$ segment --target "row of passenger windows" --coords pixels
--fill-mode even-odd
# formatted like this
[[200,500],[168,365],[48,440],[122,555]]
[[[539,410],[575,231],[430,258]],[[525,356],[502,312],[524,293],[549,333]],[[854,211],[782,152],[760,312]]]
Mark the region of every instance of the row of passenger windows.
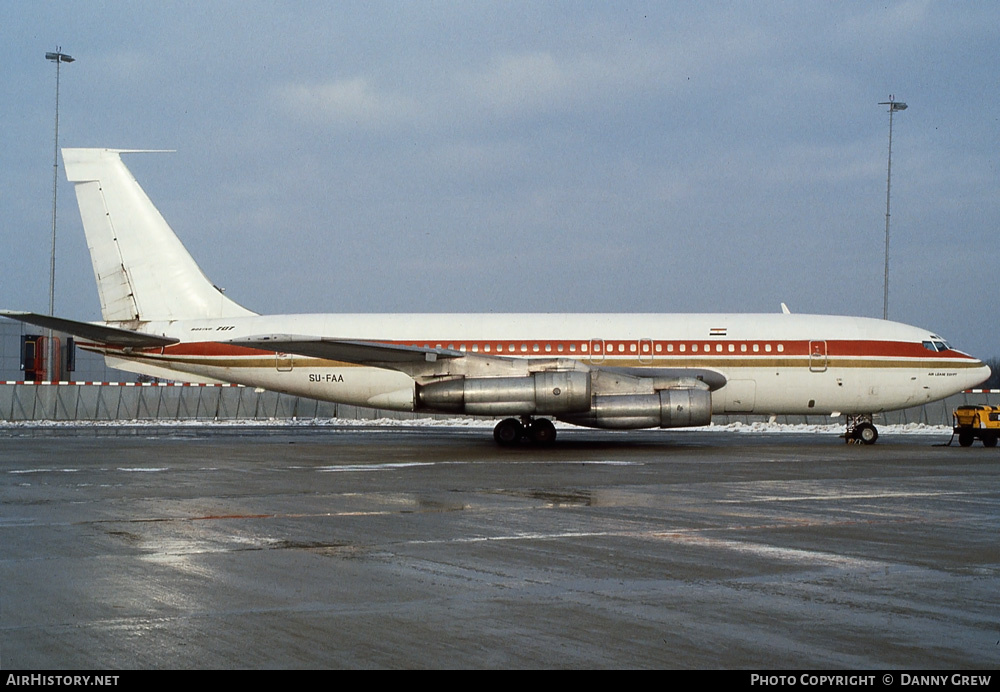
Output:
[[[452,344],[436,343],[433,347],[477,353],[562,353],[625,354],[678,353],[737,353],[784,352],[784,344],[756,343],[727,344],[693,343],[658,343],[654,344],[650,341],[644,340],[640,342],[605,342],[601,341],[561,343],[554,344],[533,342],[510,343],[506,344],[498,343],[472,344],[470,349],[466,343]],[[431,344],[425,343],[423,348],[432,348]]]

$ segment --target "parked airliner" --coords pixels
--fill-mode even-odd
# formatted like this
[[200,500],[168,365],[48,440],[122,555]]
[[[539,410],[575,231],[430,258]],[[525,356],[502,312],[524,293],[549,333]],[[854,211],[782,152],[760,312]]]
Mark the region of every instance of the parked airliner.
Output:
[[871,414],[935,401],[985,381],[991,371],[980,360],[952,348],[943,338],[921,328],[870,318],[789,314],[650,314],[331,314],[259,315],[235,303],[207,279],[120,158],[131,150],[63,149],[66,172],[75,189],[98,286],[103,322],[87,323],[28,312],[1,311],[6,317],[75,335],[84,348],[103,354],[110,367],[172,380],[234,383],[323,400],[390,410],[463,414],[501,418],[493,435],[504,446],[525,440],[544,445],[556,438],[552,419],[602,429],[670,428],[708,425],[713,413],[846,415],[848,440],[873,444],[878,436]]

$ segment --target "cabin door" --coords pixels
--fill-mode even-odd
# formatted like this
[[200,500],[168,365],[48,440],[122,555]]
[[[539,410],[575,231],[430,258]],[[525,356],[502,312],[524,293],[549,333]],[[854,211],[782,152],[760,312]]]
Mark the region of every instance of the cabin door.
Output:
[[292,354],[276,352],[275,359],[276,370],[280,372],[290,372],[293,368],[293,358]]
[[828,366],[827,345],[826,341],[809,341],[809,368],[811,372],[825,372]]
[[605,344],[603,339],[594,338],[590,340],[590,362],[596,364],[603,362],[605,358]]

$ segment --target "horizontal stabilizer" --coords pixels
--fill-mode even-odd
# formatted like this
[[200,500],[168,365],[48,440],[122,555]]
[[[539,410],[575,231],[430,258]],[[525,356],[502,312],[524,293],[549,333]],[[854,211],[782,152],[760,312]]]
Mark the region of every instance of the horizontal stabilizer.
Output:
[[8,310],[0,310],[0,316],[79,337],[96,343],[113,346],[140,348],[165,346],[180,342],[175,338],[147,334],[130,330],[83,322],[34,313]]

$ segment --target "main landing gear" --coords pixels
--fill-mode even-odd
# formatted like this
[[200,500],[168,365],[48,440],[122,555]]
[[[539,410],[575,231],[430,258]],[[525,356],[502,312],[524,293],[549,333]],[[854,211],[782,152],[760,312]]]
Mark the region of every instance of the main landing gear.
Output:
[[871,414],[864,414],[856,416],[847,416],[845,438],[845,442],[849,444],[858,444],[873,445],[877,440],[879,435],[877,430],[873,423]]
[[497,424],[494,430],[494,438],[500,446],[513,446],[524,440],[539,446],[544,446],[552,444],[556,437],[556,429],[550,420],[543,418],[534,419],[529,416],[522,416],[520,420],[513,418],[504,419]]

